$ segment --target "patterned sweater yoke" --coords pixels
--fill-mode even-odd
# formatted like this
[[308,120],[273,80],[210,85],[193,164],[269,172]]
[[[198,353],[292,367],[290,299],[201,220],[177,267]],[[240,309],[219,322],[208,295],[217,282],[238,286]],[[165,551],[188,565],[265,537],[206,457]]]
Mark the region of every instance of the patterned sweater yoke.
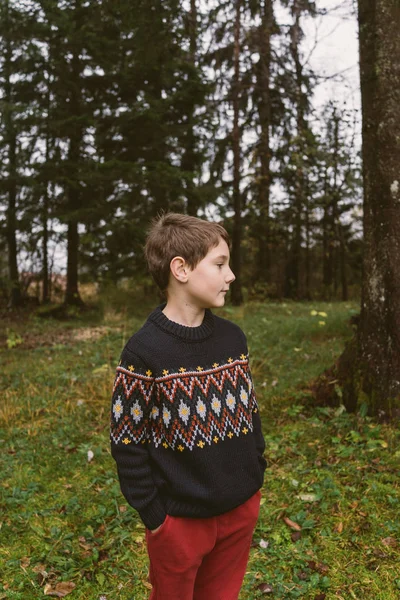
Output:
[[266,463],[263,454],[265,446],[254,388],[249,367],[248,350],[244,334],[238,326],[206,310],[203,322],[199,327],[186,327],[169,320],[162,311],[165,304],[156,308],[149,316],[145,324],[126,344],[116,371],[111,407],[111,450],[117,466],[121,489],[129,504],[137,510],[146,527],[153,530],[164,521],[166,514],[198,518],[214,516],[232,509],[244,502],[261,487]]

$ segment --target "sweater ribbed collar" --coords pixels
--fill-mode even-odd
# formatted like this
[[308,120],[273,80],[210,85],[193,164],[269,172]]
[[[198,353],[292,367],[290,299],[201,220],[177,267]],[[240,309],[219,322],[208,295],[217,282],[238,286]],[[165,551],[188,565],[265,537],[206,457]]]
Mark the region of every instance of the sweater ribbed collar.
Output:
[[148,319],[154,323],[158,327],[164,331],[182,339],[186,341],[199,341],[204,340],[211,336],[214,328],[214,318],[210,309],[206,309],[202,324],[196,327],[191,327],[182,325],[170,320],[162,311],[166,305],[166,302],[157,307],[149,316]]

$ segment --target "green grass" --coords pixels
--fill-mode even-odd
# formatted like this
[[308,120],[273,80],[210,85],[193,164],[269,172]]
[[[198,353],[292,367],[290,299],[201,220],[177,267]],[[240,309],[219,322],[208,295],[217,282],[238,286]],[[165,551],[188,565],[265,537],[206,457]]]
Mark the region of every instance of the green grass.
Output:
[[[307,383],[332,364],[353,332],[348,319],[359,310],[355,303],[265,303],[225,309],[221,314],[240,324],[247,334],[254,378],[263,421],[269,467],[266,472],[262,507],[240,600],[269,596],[273,598],[392,600],[400,598],[399,448],[400,435],[396,428],[359,415],[350,415],[334,408],[312,407]],[[0,465],[2,476],[0,492],[0,598],[37,599],[44,596],[45,587],[62,581],[75,583],[70,599],[143,600],[148,597],[147,564],[143,525],[121,496],[108,441],[109,405],[114,372],[124,341],[144,322],[145,310],[124,322],[114,313],[106,313],[103,321],[93,316],[61,323],[30,319],[11,327],[22,336],[22,343],[8,350],[4,338],[1,352]],[[269,594],[261,590],[266,583],[274,590]],[[327,317],[310,314],[312,310],[327,313]],[[297,533],[290,524],[291,520],[302,529]],[[98,337],[85,341],[92,330]],[[92,451],[95,457],[88,463],[88,450]]]

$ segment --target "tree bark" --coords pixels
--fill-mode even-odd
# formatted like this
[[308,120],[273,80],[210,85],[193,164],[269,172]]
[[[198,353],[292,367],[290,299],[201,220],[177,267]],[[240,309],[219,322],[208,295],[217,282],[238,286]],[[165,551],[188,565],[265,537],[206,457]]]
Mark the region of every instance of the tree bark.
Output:
[[240,145],[239,108],[240,80],[240,40],[241,18],[241,0],[236,0],[236,11],[234,41],[234,71],[233,94],[233,129],[232,134],[233,156],[233,197],[234,217],[232,243],[232,267],[236,278],[231,287],[231,297],[233,305],[239,305],[243,302],[243,298],[241,284],[241,250],[242,228],[242,207],[240,187],[240,166],[241,162]]
[[385,418],[400,417],[400,175],[400,6],[397,0],[359,0],[359,37],[363,127],[362,132],[363,143],[362,147],[364,190],[364,245],[361,311],[357,333],[340,358],[338,371],[342,381],[344,405],[351,410],[355,410],[362,404],[368,407],[368,413]]
[[304,94],[302,90],[303,76],[303,66],[300,59],[299,47],[301,36],[300,20],[302,7],[298,0],[294,0],[292,10],[294,17],[294,23],[290,29],[291,41],[290,48],[295,67],[296,108],[297,112],[296,120],[297,132],[297,138],[296,159],[297,165],[294,194],[294,201],[293,210],[294,214],[293,225],[293,230],[291,238],[291,244],[286,271],[285,295],[295,299],[300,299],[300,272],[302,253],[302,218],[305,202],[305,170],[303,158],[305,141],[304,139],[305,131],[305,101]]
[[267,282],[269,278],[271,258],[270,253],[271,240],[270,213],[270,187],[271,183],[270,168],[270,161],[271,155],[270,142],[271,109],[270,86],[271,52],[271,39],[273,27],[273,9],[272,0],[265,0],[261,4],[261,23],[259,29],[259,50],[260,56],[257,74],[257,89],[259,98],[258,109],[261,132],[258,148],[259,154],[260,171],[257,183],[258,183],[259,231],[258,267],[257,271],[258,279]]
[[[193,123],[195,106],[188,116],[189,120],[184,153],[182,161],[182,169],[188,174],[185,176],[186,190],[186,209],[188,215],[196,216],[199,208],[198,195],[197,195],[193,179],[196,166],[196,149],[194,127]],[[190,0],[189,26],[190,62],[194,70],[196,65],[197,43],[197,13],[196,0]]]
[[[42,244],[42,303],[44,304],[50,302],[49,268],[48,253],[48,240],[49,236],[48,227],[49,205],[49,182],[46,176],[43,186],[42,222],[43,231]],[[45,163],[48,164],[50,160],[50,140],[49,125],[51,101],[50,96],[50,75],[48,72],[48,85],[46,103],[47,112],[46,133],[46,138]]]
[[[68,211],[67,226],[68,224],[67,243],[67,278],[64,304],[69,305],[81,306],[84,304],[80,296],[78,286],[79,248],[78,213],[80,206],[80,187],[79,174],[69,171],[68,181],[66,185],[66,191]],[[75,39],[71,62],[71,76],[72,86],[70,99],[71,113],[72,118],[71,123],[71,132],[69,141],[68,162],[75,170],[78,170],[81,157],[81,147],[83,135],[82,126],[79,120],[82,111],[81,88],[81,79],[82,67],[80,57],[80,48],[76,46]],[[76,10],[78,9],[80,3],[77,3]],[[80,25],[76,23],[77,29]]]
[[6,141],[8,148],[8,180],[7,184],[8,198],[8,202],[6,215],[7,219],[8,274],[11,286],[8,306],[12,308],[22,305],[22,296],[20,286],[17,259],[17,241],[16,237],[17,219],[16,213],[17,191],[17,153],[16,151],[17,141],[12,114],[13,106],[11,76],[12,76],[12,49],[11,45],[9,21],[9,2],[6,0],[4,7],[4,17],[7,24],[6,29],[7,33],[5,42],[4,63],[4,98],[5,102],[4,115]]

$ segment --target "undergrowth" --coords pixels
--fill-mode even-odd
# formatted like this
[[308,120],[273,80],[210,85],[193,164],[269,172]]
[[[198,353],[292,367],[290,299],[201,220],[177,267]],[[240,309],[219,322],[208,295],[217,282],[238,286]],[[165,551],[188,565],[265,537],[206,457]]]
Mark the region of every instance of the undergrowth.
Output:
[[[353,332],[348,319],[358,310],[354,303],[249,304],[241,308],[226,308],[221,314],[240,324],[247,334],[254,377],[266,441],[268,466],[264,482],[262,506],[240,599],[245,600],[267,596],[275,599],[346,600],[394,600],[400,598],[399,433],[394,425],[380,424],[366,415],[349,415],[340,407],[313,407],[307,383],[332,364]],[[102,323],[88,323],[97,335],[65,335],[75,324],[45,323],[41,328],[35,321],[28,323],[21,344],[1,350],[2,402],[0,408],[1,487],[0,492],[0,598],[35,600],[56,589],[68,592],[69,597],[81,600],[144,600],[149,594],[144,528],[134,511],[127,506],[120,492],[108,439],[109,406],[115,367],[126,339],[144,322],[143,310],[138,316],[122,319],[115,313],[106,314]],[[80,321],[74,328],[86,325]]]

